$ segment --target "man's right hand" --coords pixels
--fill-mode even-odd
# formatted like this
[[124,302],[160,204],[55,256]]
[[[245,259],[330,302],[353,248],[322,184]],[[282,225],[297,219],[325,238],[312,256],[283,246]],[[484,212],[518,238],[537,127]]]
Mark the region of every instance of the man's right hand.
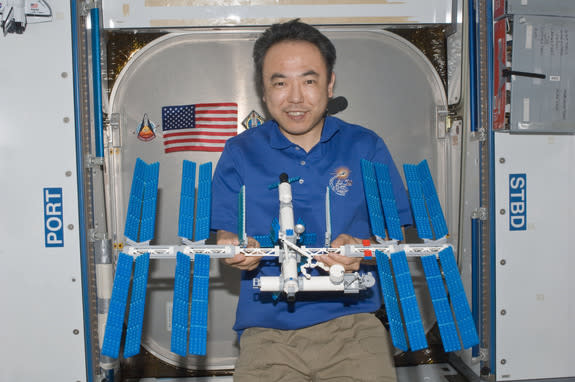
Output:
[[[223,262],[238,269],[250,271],[257,268],[261,259],[259,256],[246,256],[240,252],[233,257],[223,259]],[[239,239],[237,234],[228,231],[218,230],[216,235],[217,245],[230,245],[239,246]],[[259,242],[252,237],[248,237],[248,247],[255,248],[259,248],[260,246]]]

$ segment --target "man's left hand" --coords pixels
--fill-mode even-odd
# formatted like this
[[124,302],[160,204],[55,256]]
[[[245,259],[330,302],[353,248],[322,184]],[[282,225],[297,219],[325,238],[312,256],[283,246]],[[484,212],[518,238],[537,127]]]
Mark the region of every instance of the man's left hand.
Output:
[[[325,255],[315,256],[316,261],[320,261],[329,266],[339,264],[344,267],[346,272],[354,272],[359,270],[362,259],[361,257],[357,258],[353,257],[344,256],[336,254]],[[347,234],[340,234],[336,239],[332,241],[331,246],[332,248],[336,248],[340,247],[344,245],[355,244],[362,245],[363,240],[358,238],[353,237]]]

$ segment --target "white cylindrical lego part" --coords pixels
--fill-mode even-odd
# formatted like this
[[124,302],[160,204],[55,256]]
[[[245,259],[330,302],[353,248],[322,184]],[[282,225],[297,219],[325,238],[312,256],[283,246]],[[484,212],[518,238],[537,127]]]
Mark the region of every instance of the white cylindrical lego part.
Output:
[[294,243],[295,243],[294,226],[294,219],[292,199],[292,193],[288,175],[283,173],[279,176],[280,182],[278,185],[279,205],[279,215],[280,231],[285,234],[286,239]]
[[[279,193],[280,206],[279,215],[279,219],[280,227],[281,231],[287,234],[288,230],[294,231],[294,218],[293,211],[292,198],[291,185],[287,182],[281,182],[278,187]],[[293,235],[293,232],[291,235],[287,235],[289,236]]]
[[329,272],[330,273],[329,277],[332,283],[335,284],[340,284],[343,282],[345,273],[345,267],[339,264],[335,264],[330,267]]
[[114,271],[113,264],[109,263],[110,264],[96,264],[97,291],[97,297],[100,299],[110,299],[112,294],[113,285],[114,277]]
[[98,336],[100,350],[102,348],[105,331],[107,320],[108,313],[107,312],[105,313],[98,313]]
[[284,260],[282,264],[283,289],[283,290],[288,296],[288,297],[292,296],[299,291],[298,278],[298,264],[295,252],[289,250],[288,253]]
[[[298,284],[298,291],[344,291],[345,287],[344,282],[337,285],[332,283],[329,276],[315,276],[309,279],[302,277],[297,280],[289,280],[294,281]],[[283,290],[281,287],[282,282],[280,276],[265,276],[259,278],[259,290],[265,292],[286,292],[285,284]]]
[[264,276],[259,278],[259,287],[260,291],[269,292],[277,292],[281,291],[281,281],[280,277],[274,276]]
[[279,199],[281,203],[290,203],[292,202],[292,198],[291,185],[288,181],[283,181],[285,182],[280,182],[278,186],[279,190]]
[[345,285],[343,282],[336,285],[332,283],[329,276],[315,276],[310,279],[301,278],[301,287],[300,291],[342,291],[345,289]]
[[[114,279],[114,266],[110,263],[105,263],[103,264],[96,264],[95,271],[96,269],[97,291],[97,297],[99,302],[109,302],[111,298],[112,294]],[[98,320],[98,335],[100,348],[102,347],[108,315],[108,303],[105,306],[99,307]]]

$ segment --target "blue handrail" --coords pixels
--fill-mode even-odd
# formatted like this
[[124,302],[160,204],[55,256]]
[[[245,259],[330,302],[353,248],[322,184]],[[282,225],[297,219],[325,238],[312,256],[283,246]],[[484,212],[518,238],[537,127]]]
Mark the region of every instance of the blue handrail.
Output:
[[[479,252],[480,240],[480,219],[476,218],[471,218],[471,239],[472,273],[471,271],[472,283],[472,299],[471,297],[472,305],[472,314],[478,332],[481,337],[481,327],[480,323],[481,309],[481,300],[479,292],[479,286],[481,270],[481,265]],[[477,345],[472,348],[472,356],[476,358],[479,354],[479,345]]]
[[86,352],[86,382],[93,382],[93,377],[92,373],[93,367],[92,350],[91,321],[89,303],[90,299],[89,290],[89,279],[88,270],[89,260],[87,246],[87,230],[85,225],[86,219],[85,213],[84,182],[84,165],[83,161],[84,155],[82,147],[82,128],[80,106],[80,71],[78,35],[78,16],[77,1],[71,0],[70,3],[73,70],[74,110],[74,117],[76,148],[76,163],[77,179],[79,235],[80,247],[80,255],[82,282],[83,307],[84,325],[84,341]]
[[477,74],[477,52],[476,48],[477,36],[476,30],[477,30],[475,0],[469,0],[468,5],[468,32],[469,54],[469,63],[470,103],[470,132],[477,132],[478,120],[478,96],[477,92],[478,88],[477,83],[478,79]]
[[91,36],[92,58],[92,71],[94,107],[95,149],[96,157],[103,157],[104,153],[103,134],[102,94],[101,71],[100,27],[100,21],[99,10],[97,7],[90,10],[91,24]]

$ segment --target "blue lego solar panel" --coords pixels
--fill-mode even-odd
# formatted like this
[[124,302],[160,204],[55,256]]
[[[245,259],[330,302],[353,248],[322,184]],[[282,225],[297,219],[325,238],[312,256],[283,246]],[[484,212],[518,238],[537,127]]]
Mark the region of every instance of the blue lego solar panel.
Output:
[[133,258],[126,254],[120,253],[117,261],[114,282],[106,324],[105,334],[102,347],[102,354],[114,358],[118,358],[121,340],[125,314],[127,299],[129,291],[132,268]]
[[190,334],[189,353],[196,355],[206,355],[207,329],[208,305],[209,269],[210,271],[210,256],[202,254],[195,254],[194,259],[194,267],[192,291],[192,301],[190,325]]
[[404,351],[408,351],[407,341],[405,335],[404,329],[398,302],[397,300],[395,288],[388,257],[382,252],[376,250],[376,258],[381,287],[389,323],[392,340],[394,346]]
[[298,244],[306,246],[310,246],[315,245],[317,237],[315,233],[305,233],[301,235]]
[[185,357],[187,354],[189,311],[189,289],[191,270],[191,258],[178,251],[177,256],[174,283],[174,290],[172,312],[172,318],[171,351]]
[[272,221],[271,233],[272,235],[272,240],[274,243],[278,241],[279,237],[279,233],[281,228],[279,222],[278,218],[274,217]]
[[479,340],[476,328],[463,286],[460,275],[454,256],[452,248],[448,247],[440,252],[439,256],[453,308],[454,313],[457,323],[464,348],[468,348],[478,344]]
[[156,207],[158,187],[159,169],[159,162],[148,165],[146,172],[146,176],[142,212],[139,242],[145,242],[153,239],[154,235],[156,212]]
[[238,195],[238,235],[240,243],[240,246],[247,246],[247,237],[245,229],[245,186],[242,186]]
[[456,351],[461,349],[459,338],[453,317],[438,263],[435,255],[421,257],[423,267],[437,320],[438,325],[444,348],[446,352]]
[[432,239],[433,235],[429,221],[426,207],[422,188],[417,169],[415,165],[404,164],[404,170],[412,211],[419,237],[423,239]]
[[181,187],[179,213],[178,236],[184,238],[192,240],[194,231],[193,230],[194,220],[195,188],[196,166],[195,162],[184,160],[183,165]]
[[135,165],[132,182],[129,201],[127,211],[125,228],[124,233],[125,237],[137,243],[138,239],[140,226],[141,211],[144,193],[147,165],[144,161],[138,158]]
[[258,235],[254,236],[254,238],[259,243],[261,248],[273,248],[274,246],[274,244],[271,239],[270,235]]
[[389,237],[396,240],[403,240],[403,236],[396,202],[388,167],[384,164],[380,163],[374,163],[375,172],[377,179],[381,202],[383,209]]
[[427,347],[427,343],[423,326],[413,285],[406,257],[405,252],[401,251],[391,254],[391,259],[400,301],[406,326],[408,336],[411,350],[419,350]]
[[448,234],[447,226],[441,205],[437,193],[430,171],[427,160],[425,160],[417,165],[417,170],[422,187],[431,222],[434,230],[436,239],[442,238]]
[[194,240],[197,241],[205,240],[209,237],[210,227],[211,205],[212,168],[212,162],[203,163],[199,168],[198,195],[197,206],[197,210]]
[[366,199],[369,213],[372,232],[373,234],[382,238],[386,238],[385,227],[385,223],[382,210],[374,167],[372,163],[366,160],[362,159],[361,164],[364,189]]
[[133,276],[131,298],[124,351],[124,357],[127,358],[138,354],[140,350],[141,339],[143,324],[145,306],[146,292],[149,264],[149,252],[139,256],[135,259],[134,278]]

